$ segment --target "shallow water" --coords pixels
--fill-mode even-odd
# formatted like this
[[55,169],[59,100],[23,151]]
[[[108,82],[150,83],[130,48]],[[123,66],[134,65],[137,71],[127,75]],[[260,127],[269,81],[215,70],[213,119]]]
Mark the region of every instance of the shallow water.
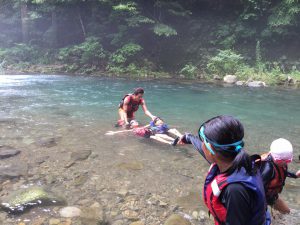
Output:
[[[106,137],[104,133],[109,130],[116,130],[113,126],[117,119],[117,106],[122,96],[138,86],[144,87],[147,106],[153,114],[163,117],[170,127],[176,127],[179,131],[196,133],[200,124],[211,117],[222,114],[234,115],[241,120],[245,127],[247,149],[254,153],[267,151],[272,140],[281,137],[289,139],[294,147],[294,158],[298,159],[300,152],[300,100],[300,90],[273,88],[254,89],[242,87],[226,87],[209,84],[203,84],[192,82],[182,83],[167,81],[131,81],[124,79],[110,79],[94,77],[52,76],[43,75],[35,76],[10,76],[0,75],[0,145],[9,145],[23,150],[18,160],[26,160],[29,164],[37,158],[45,155],[49,156],[49,160],[39,166],[28,166],[33,178],[29,182],[43,182],[64,193],[74,205],[79,199],[92,198],[97,190],[102,188],[118,190],[121,186],[133,192],[148,193],[157,193],[192,210],[196,208],[197,202],[191,201],[194,192],[198,192],[203,181],[203,175],[207,169],[206,163],[188,146],[174,148],[124,134]],[[90,148],[94,152],[88,161],[81,161],[64,174],[64,166],[68,161],[69,152]],[[300,184],[298,180],[288,180],[286,189],[283,194],[284,198],[295,208],[299,207]],[[34,144],[36,140],[45,137],[58,137],[58,145],[48,149],[38,147]],[[83,183],[84,192],[79,193],[75,184],[76,175],[80,176],[88,173],[88,180]],[[124,164],[135,162],[142,165],[142,169],[128,170]],[[136,116],[142,124],[146,124],[149,120],[139,111]],[[300,168],[300,163],[294,162],[291,166],[291,171]],[[62,183],[52,183],[47,180],[48,175]],[[197,208],[202,208],[201,202]]]

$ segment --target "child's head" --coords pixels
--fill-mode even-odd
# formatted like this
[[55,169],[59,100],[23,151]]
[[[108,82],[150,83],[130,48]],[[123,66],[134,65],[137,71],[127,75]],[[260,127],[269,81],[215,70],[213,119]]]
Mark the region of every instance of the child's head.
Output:
[[155,126],[163,125],[164,123],[164,122],[160,117],[156,117],[153,121]]
[[130,128],[137,128],[139,125],[139,123],[135,120],[131,120],[130,123]]
[[274,140],[271,144],[270,149],[270,153],[275,163],[280,164],[290,163],[292,161],[293,157],[293,148],[291,142],[283,138],[281,138]]

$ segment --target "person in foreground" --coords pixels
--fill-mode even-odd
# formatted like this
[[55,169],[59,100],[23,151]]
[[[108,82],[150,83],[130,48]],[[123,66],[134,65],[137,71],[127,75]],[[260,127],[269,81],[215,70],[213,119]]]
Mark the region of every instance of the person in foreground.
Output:
[[244,129],[240,121],[231,116],[225,116],[221,115],[210,119],[200,126],[198,134],[199,138],[190,134],[183,135],[179,140],[179,144],[187,143],[192,144],[211,165],[205,180],[203,191],[203,200],[210,213],[214,218],[216,225],[257,225],[270,224],[270,217],[267,209],[262,179],[259,170],[255,165],[255,156],[250,157],[244,149]]
[[288,171],[288,164],[292,162],[293,156],[293,146],[288,140],[281,138],[275,140],[271,143],[270,150],[268,153],[262,155],[262,161],[261,172],[265,189],[266,199],[268,204],[275,209],[284,214],[286,213],[290,213],[290,210],[287,204],[279,197],[279,193],[281,193],[285,184],[286,177],[295,178],[300,178],[300,169],[296,174]]
[[139,108],[140,104],[145,114],[151,118],[152,121],[156,117],[152,115],[150,111],[148,111],[145,100],[143,98],[144,93],[144,89],[142,88],[136,88],[132,94],[126,94],[122,99],[119,105],[119,114],[120,118],[117,125],[119,126],[123,126],[129,128],[130,126],[130,122],[131,120],[135,120],[135,113]]

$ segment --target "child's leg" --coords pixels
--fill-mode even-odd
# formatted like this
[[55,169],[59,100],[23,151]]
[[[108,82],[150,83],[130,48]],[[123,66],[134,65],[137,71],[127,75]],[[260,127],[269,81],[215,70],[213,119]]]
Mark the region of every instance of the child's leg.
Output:
[[160,137],[156,135],[151,135],[150,138],[158,141],[164,143],[169,144],[173,143],[171,142],[166,140],[161,137]]
[[275,202],[273,206],[273,208],[277,210],[281,213],[283,214],[287,214],[290,213],[290,210],[288,206],[284,200],[282,200],[279,196],[278,198]]
[[169,141],[174,141],[174,138],[171,137],[166,134],[155,134],[155,136],[156,136]]
[[168,132],[176,136],[181,137],[182,135],[179,131],[173,128],[171,129],[169,129]]

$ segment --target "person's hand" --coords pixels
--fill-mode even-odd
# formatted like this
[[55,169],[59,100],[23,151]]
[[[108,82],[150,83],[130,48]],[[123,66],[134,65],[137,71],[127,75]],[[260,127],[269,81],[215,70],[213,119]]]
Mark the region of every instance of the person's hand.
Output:
[[300,177],[300,171],[299,169],[296,173],[296,175],[299,179]]
[[183,136],[180,136],[177,144],[182,145],[186,144],[185,143],[184,141],[185,135],[181,135]]
[[130,128],[130,123],[128,122],[126,122],[123,124],[123,128],[128,129]]
[[151,118],[153,122],[157,117],[158,116],[153,116]]

